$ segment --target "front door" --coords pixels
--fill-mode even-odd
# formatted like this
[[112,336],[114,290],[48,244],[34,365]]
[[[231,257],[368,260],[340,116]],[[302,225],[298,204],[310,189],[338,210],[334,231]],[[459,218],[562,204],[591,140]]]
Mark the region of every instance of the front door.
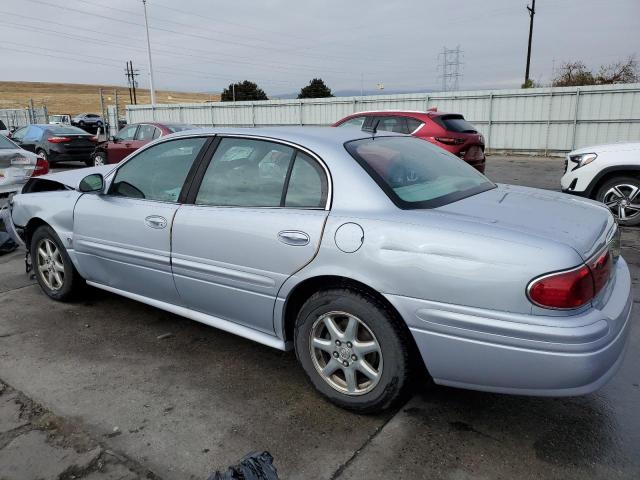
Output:
[[204,313],[273,334],[273,311],[277,294],[285,280],[312,260],[318,250],[328,210],[328,178],[319,161],[308,154],[277,142],[238,137],[222,138],[202,177],[200,187],[189,195],[194,205],[183,205],[176,214],[173,226],[172,260],[175,283],[185,306]]
[[108,193],[103,195],[85,194],[77,202],[74,213],[74,235],[73,242],[81,274],[89,281],[124,291],[174,304],[181,304],[172,277],[170,258],[172,221],[179,207],[180,196],[189,172],[206,141],[205,137],[192,137],[163,142],[141,152],[126,162],[116,171],[108,189]]
[[107,162],[111,164],[120,162],[122,160],[131,153],[144,144],[135,140],[135,136],[139,125],[129,125],[120,130],[113,141],[108,141],[106,150]]

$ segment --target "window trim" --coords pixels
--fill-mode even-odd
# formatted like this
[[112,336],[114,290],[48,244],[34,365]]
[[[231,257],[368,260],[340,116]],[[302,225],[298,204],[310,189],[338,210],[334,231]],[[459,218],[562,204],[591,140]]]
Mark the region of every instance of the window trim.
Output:
[[[331,208],[333,189],[333,184],[330,172],[324,161],[313,151],[296,143],[271,137],[257,135],[229,134],[215,135],[215,140],[211,146],[210,151],[202,160],[191,184],[184,203],[198,207],[209,208],[231,208],[254,209],[276,209],[299,210],[320,210],[329,211]],[[239,138],[251,140],[265,141],[284,145],[294,149],[294,154],[287,173],[287,179],[284,180],[288,187],[288,180],[298,151],[305,153],[319,164],[324,171],[327,184],[327,197],[324,207],[304,207],[270,206],[261,207],[257,206],[210,205],[196,204],[195,201],[205,174],[212,159],[220,143],[225,138]],[[282,192],[286,192],[285,187]]]
[[[104,195],[113,198],[150,202],[173,205],[181,205],[187,203],[185,200],[192,187],[193,180],[199,167],[203,162],[204,157],[209,154],[210,149],[216,138],[215,136],[198,134],[200,135],[194,135],[182,136],[168,139],[155,143],[150,143],[141,148],[136,151],[134,156],[130,157],[127,161],[122,163],[115,169],[109,173],[109,183],[107,191]],[[113,186],[120,169],[133,160],[146,150],[165,143],[179,140],[192,139],[195,138],[205,138],[205,141],[199,152],[193,162],[186,177],[176,202],[143,198],[138,198],[112,195]]]

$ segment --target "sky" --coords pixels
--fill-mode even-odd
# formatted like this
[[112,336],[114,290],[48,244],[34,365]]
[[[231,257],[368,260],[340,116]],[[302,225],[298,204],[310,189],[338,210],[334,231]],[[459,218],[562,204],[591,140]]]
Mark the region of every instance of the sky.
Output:
[[[294,93],[315,77],[320,77],[335,91],[371,91],[383,83],[385,91],[441,90],[439,62],[441,49],[461,47],[463,61],[459,89],[519,88],[524,78],[529,21],[526,0],[459,0],[455,2],[424,0],[329,0],[316,2],[287,0],[237,1],[196,0],[147,0],[155,88],[185,91],[218,92],[234,81],[251,80],[257,82],[271,98]],[[2,0],[0,19],[0,80],[60,82],[125,85],[125,62],[132,59],[141,87],[150,85],[142,0]],[[564,61],[582,60],[592,69],[640,53],[640,0],[537,0],[530,76],[539,83],[550,83],[553,73]]]

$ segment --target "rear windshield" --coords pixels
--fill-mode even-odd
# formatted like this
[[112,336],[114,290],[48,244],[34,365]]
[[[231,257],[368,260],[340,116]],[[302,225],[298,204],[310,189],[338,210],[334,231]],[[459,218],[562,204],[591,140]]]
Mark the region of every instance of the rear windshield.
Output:
[[169,130],[173,133],[183,131],[190,130],[198,128],[194,126],[189,124],[167,124],[166,127]]
[[477,129],[473,125],[466,121],[462,115],[456,114],[451,114],[447,115],[442,115],[434,118],[434,121],[439,124],[444,128],[449,131],[461,133],[477,133]]
[[344,145],[348,151],[372,177],[398,207],[405,209],[438,207],[495,188],[494,184],[472,167],[457,157],[421,139],[410,137],[374,137],[350,142]]
[[51,125],[47,127],[47,130],[53,134],[59,135],[62,134],[66,135],[73,134],[82,134],[87,135],[87,132],[79,128],[70,126],[58,125]]
[[3,135],[0,134],[0,149],[15,149],[19,148],[18,146],[8,139]]

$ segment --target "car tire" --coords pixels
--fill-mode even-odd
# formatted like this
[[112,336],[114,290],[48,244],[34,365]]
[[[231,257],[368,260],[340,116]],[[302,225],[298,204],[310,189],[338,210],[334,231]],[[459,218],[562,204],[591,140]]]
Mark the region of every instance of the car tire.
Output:
[[617,219],[620,225],[629,226],[640,225],[640,179],[629,176],[619,176],[607,180],[597,191],[596,199],[606,205]]
[[98,151],[93,154],[91,158],[87,163],[87,166],[101,166],[106,165],[106,153],[103,151]]
[[56,301],[70,301],[79,292],[84,282],[75,268],[66,250],[54,230],[49,225],[42,225],[36,229],[31,238],[30,251],[33,267],[36,279],[45,294]]
[[84,121],[80,121],[78,124],[79,127],[83,128],[85,127],[85,123]]
[[[322,395],[340,407],[361,413],[376,413],[390,408],[406,397],[411,370],[411,342],[410,335],[403,321],[381,301],[365,292],[348,288],[324,290],[313,294],[302,306],[297,316],[294,337],[296,355],[310,382]],[[339,329],[331,334],[327,321]],[[358,326],[349,328],[353,321]]]

